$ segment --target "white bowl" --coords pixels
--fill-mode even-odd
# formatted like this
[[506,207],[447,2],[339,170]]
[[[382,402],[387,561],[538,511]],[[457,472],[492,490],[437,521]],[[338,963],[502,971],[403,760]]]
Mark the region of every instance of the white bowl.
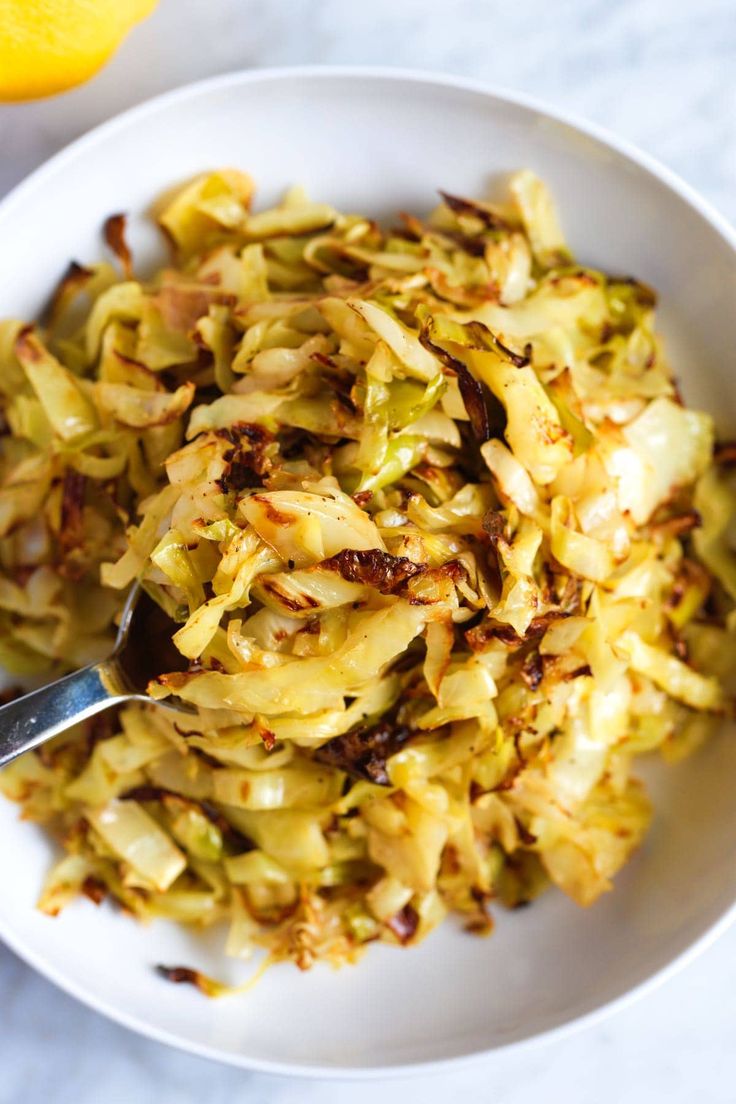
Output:
[[[271,200],[289,182],[300,181],[319,199],[378,215],[431,208],[437,189],[482,196],[495,174],[529,165],[553,187],[572,247],[582,260],[613,272],[637,275],[661,291],[660,321],[688,399],[713,411],[724,428],[736,426],[736,384],[730,367],[736,342],[736,234],[682,183],[648,158],[589,126],[569,121],[519,97],[495,93],[470,82],[396,71],[294,69],[233,74],[176,91],[124,114],[75,143],[28,179],[0,206],[1,314],[33,318],[70,258],[87,261],[100,255],[99,227],[107,214],[131,211],[134,247],[152,255],[155,237],[141,215],[159,192],[203,169],[228,165],[246,168],[257,178],[261,200]],[[145,929],[110,910],[79,902],[54,921],[35,912],[34,902],[54,849],[42,832],[17,820],[17,808],[0,800],[0,932],[10,946],[48,977],[93,1007],[141,1033],[223,1061],[271,1072],[340,1076],[396,1072],[450,1062],[560,1031],[587,1020],[689,958],[731,920],[736,893],[736,804],[733,800],[736,741],[723,738],[681,767],[653,772],[657,816],[646,846],[617,880],[614,892],[585,912],[552,890],[529,909],[497,917],[497,931],[488,941],[470,937],[448,922],[416,950],[373,947],[357,967],[300,974],[288,964],[275,968],[246,997],[210,1003],[193,990],[171,986],[154,975],[153,963],[190,964],[218,976],[241,978],[246,968],[222,958],[220,932],[200,939],[161,922]]]

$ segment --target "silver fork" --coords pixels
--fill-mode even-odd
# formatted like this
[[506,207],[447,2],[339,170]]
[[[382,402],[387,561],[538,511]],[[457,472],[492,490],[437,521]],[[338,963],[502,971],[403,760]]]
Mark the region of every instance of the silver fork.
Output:
[[[152,702],[145,689],[148,683],[162,673],[186,670],[187,663],[172,643],[173,625],[170,619],[137,583],[132,589],[124,607],[114,650],[108,659],[84,668],[0,707],[0,767],[25,752],[37,747],[71,726],[109,707],[131,701]],[[196,712],[191,706],[177,698],[169,698],[157,703],[164,708],[181,712]]]

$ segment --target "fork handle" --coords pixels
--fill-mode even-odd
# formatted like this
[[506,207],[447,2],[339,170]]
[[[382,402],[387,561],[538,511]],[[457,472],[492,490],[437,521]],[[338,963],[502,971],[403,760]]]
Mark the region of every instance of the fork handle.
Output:
[[131,696],[123,681],[117,663],[112,659],[82,669],[0,707],[0,768],[21,754],[38,746],[69,727]]

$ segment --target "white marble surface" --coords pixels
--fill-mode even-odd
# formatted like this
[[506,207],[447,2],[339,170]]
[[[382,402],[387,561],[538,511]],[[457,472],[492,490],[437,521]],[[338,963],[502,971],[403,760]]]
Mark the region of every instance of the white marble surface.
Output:
[[[109,68],[89,86],[48,103],[0,108],[0,195],[60,146],[109,115],[158,92],[196,78],[241,67],[311,62],[389,64],[430,68],[482,78],[538,97],[607,125],[642,146],[674,168],[733,219],[736,213],[736,6],[732,0],[438,0],[232,0],[164,0],[153,18],[133,34]],[[503,1104],[569,1100],[575,1104],[732,1104],[736,1098],[736,1062],[732,1026],[736,1002],[736,933],[735,929],[684,972],[635,1005],[565,1041],[496,1057],[448,1076],[352,1086],[272,1079],[212,1065],[138,1038],[93,1014],[53,988],[0,946],[0,1104],[201,1104],[334,1102],[403,1101],[407,1093],[433,1104],[460,1097]]]

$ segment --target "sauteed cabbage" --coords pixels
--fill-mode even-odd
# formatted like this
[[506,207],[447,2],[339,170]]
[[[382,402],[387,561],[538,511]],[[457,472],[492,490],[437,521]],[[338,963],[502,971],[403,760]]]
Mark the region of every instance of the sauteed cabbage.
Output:
[[[246,958],[265,946],[268,960],[351,962],[371,940],[415,944],[452,912],[474,934],[492,930],[492,907],[526,905],[551,881],[583,906],[595,901],[644,838],[651,806],[632,769],[635,756],[656,751],[676,761],[700,744],[732,709],[736,572],[733,543],[732,445],[715,449],[711,417],[684,407],[654,325],[655,293],[639,281],[588,269],[572,259],[546,186],[527,170],[512,177],[505,201],[491,204],[446,194],[428,221],[403,213],[392,230],[290,190],[277,207],[254,213],[251,178],[225,169],[196,179],[165,204],[158,217],[171,247],[171,262],[153,275],[138,275],[120,214],[104,227],[115,264],[70,265],[41,324],[0,323],[0,663],[16,675],[49,677],[107,654],[126,591],[137,578],[171,618],[187,672],[164,672],[148,689],[153,700],[175,695],[198,708],[192,716],[134,704],[66,733],[2,771],[0,788],[61,840],[67,854],[49,875],[39,906],[54,915],[80,893],[98,902],[107,895],[137,917],[229,926],[227,953]],[[186,968],[164,971],[216,994],[221,987]]]

